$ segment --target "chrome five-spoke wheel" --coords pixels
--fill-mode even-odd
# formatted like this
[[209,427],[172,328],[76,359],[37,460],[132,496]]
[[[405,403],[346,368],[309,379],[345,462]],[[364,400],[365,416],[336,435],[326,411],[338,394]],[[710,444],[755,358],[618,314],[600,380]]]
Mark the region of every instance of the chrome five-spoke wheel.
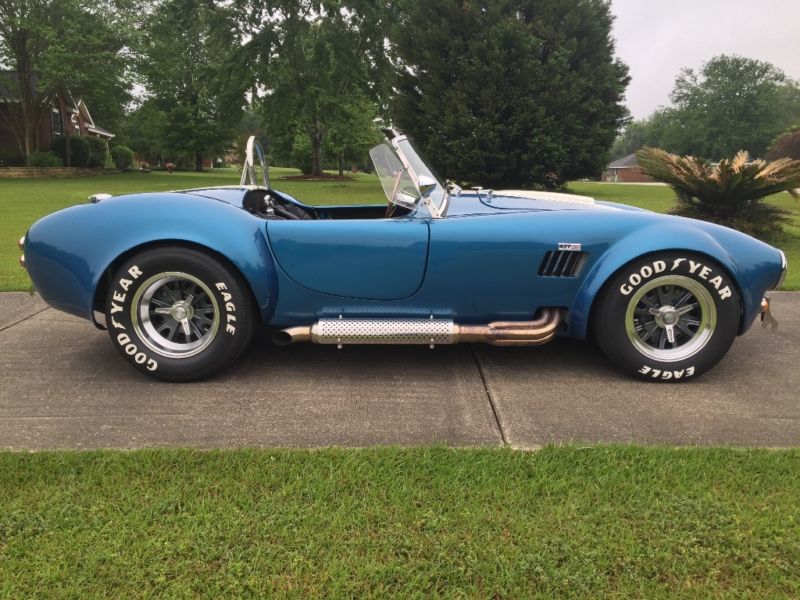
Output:
[[159,355],[172,358],[187,358],[200,353],[211,344],[219,329],[220,313],[216,298],[209,288],[198,278],[184,272],[163,272],[155,275],[143,282],[134,296],[131,309],[131,319],[135,332],[148,348]]
[[636,378],[651,381],[676,382],[699,376],[715,365],[726,353],[740,329],[741,317],[739,297],[734,284],[724,268],[707,256],[683,251],[671,251],[646,255],[622,267],[606,283],[593,312],[593,333],[598,344],[609,359],[620,368]]
[[625,318],[626,332],[631,342],[644,356],[661,361],[674,361],[689,358],[701,350],[707,344],[715,329],[717,318],[717,310],[711,293],[702,285],[693,279],[680,275],[669,275],[651,280],[636,291],[630,300]]
[[111,339],[119,352],[133,367],[146,374],[167,381],[191,381],[206,378],[223,369],[239,357],[251,339],[258,317],[250,291],[237,269],[210,253],[196,248],[164,245],[150,248],[132,255],[119,264],[111,278],[106,296],[106,321]]

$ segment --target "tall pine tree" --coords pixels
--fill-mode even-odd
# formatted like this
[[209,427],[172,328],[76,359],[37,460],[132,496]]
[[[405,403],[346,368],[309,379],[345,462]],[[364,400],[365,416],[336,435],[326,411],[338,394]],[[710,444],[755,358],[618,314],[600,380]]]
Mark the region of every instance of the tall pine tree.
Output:
[[606,0],[441,0],[434,2],[403,0],[397,3],[397,27],[392,38],[397,67],[397,94],[391,106],[394,123],[413,136],[441,173],[448,178],[491,186],[516,186],[547,185],[600,172],[625,112],[621,103],[628,80],[627,67],[614,57],[609,4]]

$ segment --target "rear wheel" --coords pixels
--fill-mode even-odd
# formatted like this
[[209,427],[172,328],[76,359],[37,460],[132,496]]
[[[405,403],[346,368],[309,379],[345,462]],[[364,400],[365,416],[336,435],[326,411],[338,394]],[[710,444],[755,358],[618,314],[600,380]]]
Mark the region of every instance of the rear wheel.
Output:
[[129,363],[140,371],[160,379],[174,381],[188,381],[206,378],[226,367],[240,355],[250,341],[255,325],[256,315],[249,291],[236,272],[213,256],[186,247],[161,247],[144,251],[125,261],[114,274],[106,305],[106,317],[109,333],[116,348]]
[[700,375],[715,365],[729,349],[738,331],[740,308],[735,287],[725,271],[715,262],[703,256],[685,253],[663,253],[634,261],[622,269],[610,280],[600,296],[593,318],[594,332],[597,342],[608,358],[622,370],[640,379],[663,381],[679,381]]

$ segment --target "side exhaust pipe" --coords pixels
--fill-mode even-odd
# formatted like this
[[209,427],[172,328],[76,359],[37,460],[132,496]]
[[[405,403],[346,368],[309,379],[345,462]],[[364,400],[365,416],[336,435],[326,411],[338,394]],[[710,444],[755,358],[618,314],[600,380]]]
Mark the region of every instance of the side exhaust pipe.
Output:
[[458,332],[458,342],[478,342],[501,346],[525,346],[540,345],[548,342],[554,337],[561,320],[561,312],[557,309],[543,309],[540,318],[533,321],[525,322],[504,321],[492,322],[485,325],[456,325]]
[[438,344],[453,344],[463,342],[478,342],[501,346],[528,346],[545,344],[553,338],[561,321],[561,313],[559,309],[545,308],[537,320],[525,322],[507,321],[494,322],[483,325],[459,325],[448,319],[322,319],[311,325],[293,327],[277,331],[273,336],[273,343],[282,346],[297,342],[309,342],[321,344],[335,344],[339,346],[346,344],[424,344],[432,347]]

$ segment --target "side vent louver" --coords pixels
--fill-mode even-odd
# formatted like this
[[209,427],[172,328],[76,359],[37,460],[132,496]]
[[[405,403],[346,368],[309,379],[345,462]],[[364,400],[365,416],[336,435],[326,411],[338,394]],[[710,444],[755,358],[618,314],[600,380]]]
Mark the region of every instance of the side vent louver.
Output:
[[538,271],[538,276],[549,277],[576,277],[579,273],[585,260],[586,252],[558,250],[556,251],[547,251],[544,256]]

